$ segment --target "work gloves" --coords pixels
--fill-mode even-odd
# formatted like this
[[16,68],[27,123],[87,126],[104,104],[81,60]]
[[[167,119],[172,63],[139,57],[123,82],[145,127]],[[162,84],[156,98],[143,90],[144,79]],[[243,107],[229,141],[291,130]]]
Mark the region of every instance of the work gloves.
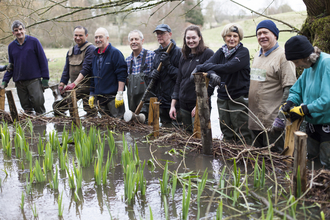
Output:
[[210,84],[214,87],[218,85],[220,86],[221,82],[221,77],[218,75],[213,71],[209,71],[207,75],[208,79],[209,77],[211,81]]
[[123,105],[124,104],[123,97],[123,91],[117,91],[117,93],[115,99],[115,107],[117,108]]
[[49,88],[48,81],[50,80],[46,79],[42,79],[41,83],[42,81],[42,87],[44,91],[46,89]]
[[311,117],[311,116],[307,107],[307,105],[295,106],[294,107],[294,103],[292,101],[288,101],[281,106],[280,107],[280,111],[282,111],[286,117],[290,117],[291,121],[292,122],[293,122],[305,116],[306,115]]
[[307,105],[303,105],[299,106],[296,106],[294,107],[290,110],[290,114],[291,122],[295,122],[294,121],[299,119],[306,115],[309,115],[309,111],[307,107]]
[[68,85],[65,87],[65,90],[73,90],[76,86],[76,84],[74,83],[72,83]]
[[158,80],[160,77],[160,72],[156,70],[158,69],[153,69],[151,73],[151,78],[155,80]]
[[160,63],[161,61],[163,66],[168,66],[170,63],[170,59],[168,58],[170,58],[168,53],[164,52],[160,53]]
[[4,81],[3,81],[0,87],[1,89],[5,89],[7,87],[8,83]]
[[94,103],[95,99],[95,97],[94,96],[90,96],[88,102],[88,103],[90,107],[90,108],[94,108],[95,106],[94,105],[95,101]]

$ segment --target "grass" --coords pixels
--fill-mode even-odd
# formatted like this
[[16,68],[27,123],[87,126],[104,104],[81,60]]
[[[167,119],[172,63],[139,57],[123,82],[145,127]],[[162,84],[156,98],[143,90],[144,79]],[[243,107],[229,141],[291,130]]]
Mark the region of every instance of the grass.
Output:
[[8,155],[6,156],[11,157],[11,149],[12,147],[10,139],[10,134],[9,129],[7,123],[4,123],[2,127],[2,125],[0,125],[1,138],[1,141],[3,149],[3,151]]
[[47,171],[51,171],[53,168],[53,159],[52,148],[48,142],[46,145],[46,147],[45,158],[43,162],[44,163],[44,167],[45,167]]
[[191,190],[191,180],[189,177],[188,190],[186,194],[186,187],[187,186],[183,185],[183,193],[182,198],[183,196],[182,203],[182,218],[183,220],[187,220],[188,218],[189,208],[190,204]]
[[200,217],[200,198],[202,193],[203,193],[206,183],[208,175],[207,171],[207,167],[204,172],[201,180],[198,184],[197,199],[197,204],[198,208],[197,219],[201,218]]
[[52,183],[50,180],[50,187],[55,190],[59,189],[58,188],[59,183],[58,174],[58,168],[56,165],[56,170],[54,174],[53,176],[52,174]]
[[36,208],[36,204],[34,202],[34,206],[31,207],[33,214],[33,215],[35,218],[38,217],[38,213]]

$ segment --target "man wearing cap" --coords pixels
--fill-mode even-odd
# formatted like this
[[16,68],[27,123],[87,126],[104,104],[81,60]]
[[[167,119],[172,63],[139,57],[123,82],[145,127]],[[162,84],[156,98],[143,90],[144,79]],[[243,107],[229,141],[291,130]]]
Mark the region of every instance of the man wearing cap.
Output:
[[96,30],[94,39],[96,47],[97,47],[94,51],[94,56],[92,66],[93,77],[91,81],[89,104],[91,108],[95,108],[95,101],[97,100],[101,109],[100,110],[101,114],[106,114],[112,117],[116,117],[121,118],[125,111],[123,97],[123,93],[125,84],[127,77],[127,65],[124,57],[122,53],[116,48],[109,43],[109,35],[108,31],[104,28],[101,27]]
[[34,37],[25,34],[26,30],[24,24],[20,21],[17,20],[12,23],[11,27],[13,35],[17,38],[12,42],[8,46],[9,63],[12,63],[13,67],[12,71],[7,71],[4,76],[1,86],[2,89],[7,87],[8,82],[13,78],[17,91],[21,106],[26,113],[30,113],[34,110],[38,114],[43,114],[46,110],[44,104],[45,103],[43,92],[45,88],[48,88],[49,75],[48,62],[42,46],[38,39]]
[[307,121],[306,132],[308,136],[307,145],[308,158],[311,160],[320,159],[321,164],[330,170],[330,85],[330,55],[321,51],[318,47],[314,47],[305,36],[294,36],[287,41],[285,45],[285,52],[286,58],[294,63],[298,67],[303,67],[304,71],[295,84],[291,88],[286,104],[281,109],[282,111],[290,114],[290,118],[292,122],[306,115],[305,120]]
[[[87,29],[82,26],[76,26],[73,31],[73,35],[76,45],[70,48],[66,56],[66,61],[59,85],[58,87],[62,95],[66,91],[76,89],[76,94],[77,100],[82,99],[83,103],[83,107],[86,112],[86,117],[94,115],[92,111],[88,104],[89,95],[90,89],[90,79],[92,75],[92,63],[94,55],[95,46],[91,43],[87,41],[88,33]],[[65,101],[60,102],[53,105],[55,115],[60,113],[64,113],[68,108],[68,103],[66,102],[71,102],[71,98],[67,97]],[[68,84],[69,79],[72,81]]]
[[[283,151],[284,139],[284,135],[277,141],[282,132],[280,131],[274,131],[270,133],[265,132],[264,129],[270,129],[274,120],[278,113],[279,108],[286,100],[288,96],[290,87],[296,82],[296,77],[294,64],[286,60],[284,50],[278,45],[277,41],[279,37],[279,31],[274,22],[270,20],[264,20],[257,25],[256,34],[261,49],[255,54],[250,74],[249,107],[253,114],[249,113],[249,129],[252,130],[257,139],[256,138],[255,145],[257,147],[263,147],[273,143],[277,140],[275,144],[271,149],[272,151],[279,152]],[[266,134],[269,138],[269,143],[268,143]]]
[[[154,51],[155,55],[151,74],[151,78],[156,81],[155,82],[154,90],[157,96],[159,102],[161,103],[160,108],[160,118],[163,125],[171,123],[172,120],[169,115],[169,111],[171,106],[171,102],[172,100],[171,96],[173,92],[176,81],[176,78],[179,71],[179,62],[181,55],[181,48],[177,47],[175,41],[171,38],[172,34],[171,29],[167,24],[159,24],[153,32],[156,33],[157,39],[160,45],[158,49]],[[165,53],[171,41],[174,45],[169,54]],[[162,63],[162,68],[160,71],[156,71],[161,61]]]
[[[129,109],[134,112],[142,98],[143,95],[147,87],[148,77],[151,71],[154,58],[155,54],[153,51],[143,48],[144,38],[142,32],[138,30],[132,30],[128,35],[128,41],[132,50],[132,54],[126,58],[127,65],[128,69],[127,88],[128,101]],[[147,106],[146,101],[140,113],[144,113],[147,118],[148,111]]]

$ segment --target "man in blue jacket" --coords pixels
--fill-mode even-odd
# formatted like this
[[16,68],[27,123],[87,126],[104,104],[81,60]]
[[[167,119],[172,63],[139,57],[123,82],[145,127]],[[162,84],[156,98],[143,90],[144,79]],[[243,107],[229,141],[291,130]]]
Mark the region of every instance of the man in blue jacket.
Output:
[[42,46],[37,38],[25,34],[26,30],[22,22],[18,21],[14,21],[11,28],[13,35],[17,38],[12,42],[8,46],[9,63],[13,63],[13,71],[7,71],[4,76],[2,81],[1,88],[6,88],[9,81],[12,77],[17,89],[17,93],[22,107],[26,113],[30,113],[34,110],[37,114],[41,114],[45,113],[43,90],[48,87],[49,76],[48,63]]
[[98,102],[101,109],[100,114],[105,113],[113,117],[122,117],[125,110],[124,108],[123,93],[125,84],[127,77],[127,65],[123,54],[109,43],[109,34],[106,29],[101,27],[96,30],[95,35],[95,40],[96,48],[94,52],[95,55],[92,63],[93,77],[91,81],[90,95],[89,102],[90,107],[93,108],[95,103],[95,97]]

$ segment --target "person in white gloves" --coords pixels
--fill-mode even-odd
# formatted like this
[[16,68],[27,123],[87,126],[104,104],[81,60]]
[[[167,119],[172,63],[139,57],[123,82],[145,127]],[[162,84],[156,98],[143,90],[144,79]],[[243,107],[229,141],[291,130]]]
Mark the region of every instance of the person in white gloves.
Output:
[[91,82],[89,104],[91,108],[95,108],[96,99],[100,108],[99,112],[102,114],[106,114],[112,117],[116,117],[121,118],[123,115],[125,110],[124,106],[123,95],[124,88],[127,77],[127,65],[125,59],[123,55],[117,48],[113,47],[109,41],[109,34],[106,29],[101,27],[96,30],[95,35],[95,44],[97,48],[94,52],[95,55],[92,63],[93,75]]

